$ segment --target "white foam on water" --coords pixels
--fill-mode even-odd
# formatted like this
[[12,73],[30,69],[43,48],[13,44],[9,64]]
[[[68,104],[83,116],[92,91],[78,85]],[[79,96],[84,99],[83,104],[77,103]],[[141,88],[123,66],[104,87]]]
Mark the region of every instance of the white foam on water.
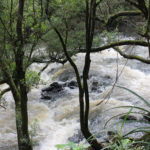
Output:
[[[43,80],[40,85],[36,88],[34,87],[28,95],[29,99],[28,105],[29,109],[29,129],[32,130],[31,125],[36,121],[39,126],[37,129],[37,134],[33,139],[39,141],[39,147],[35,150],[56,150],[56,144],[63,144],[68,142],[68,138],[72,136],[80,127],[79,122],[79,109],[78,90],[66,88],[67,94],[61,97],[54,102],[47,102],[40,100],[41,94],[41,89],[52,82],[57,81],[59,76],[66,70],[70,70],[71,66],[67,63],[63,66],[54,63],[49,65],[41,75],[41,80]],[[90,74],[95,75],[92,80],[98,80],[102,77],[109,77],[114,83],[117,69],[117,63],[116,59],[118,58],[120,63],[118,66],[119,72],[122,72],[118,80],[117,84],[128,88],[136,92],[140,95],[144,97],[145,99],[150,100],[150,96],[149,92],[150,86],[149,82],[150,80],[150,74],[146,74],[137,69],[133,69],[129,66],[124,66],[123,58],[119,55],[118,55],[114,50],[110,49],[99,53],[91,54],[91,65]],[[146,107],[139,99],[132,94],[124,90],[119,88],[115,88],[111,94],[110,99],[108,99],[107,103],[103,103],[97,107],[96,105],[101,102],[104,97],[106,97],[111,90],[113,85],[109,85],[102,93],[95,93],[97,100],[91,101],[90,105],[91,109],[90,118],[91,118],[100,114],[105,122],[114,115],[121,113],[127,112],[128,110],[122,108],[108,111],[108,112],[103,112],[111,107],[124,106],[129,105],[129,106],[138,104],[138,106],[142,106]],[[17,143],[16,132],[15,118],[14,107],[14,102],[10,92],[4,95],[4,97],[8,104],[7,109],[0,108],[0,147],[2,146],[13,145]],[[84,62],[84,54],[78,54],[74,59],[80,71],[82,70]],[[38,72],[44,67],[44,64],[33,64],[30,68]],[[7,88],[7,85],[2,85],[0,88],[3,89]],[[103,126],[102,122],[99,126]],[[90,93],[91,96],[94,93]],[[71,78],[75,79],[74,77]]]

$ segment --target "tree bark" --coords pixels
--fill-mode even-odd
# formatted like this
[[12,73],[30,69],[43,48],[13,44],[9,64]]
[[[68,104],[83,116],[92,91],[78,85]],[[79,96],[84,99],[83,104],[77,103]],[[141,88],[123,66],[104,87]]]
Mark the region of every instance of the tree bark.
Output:
[[16,102],[15,113],[16,111],[16,122],[17,132],[18,146],[19,150],[32,150],[32,144],[29,137],[28,130],[28,119],[27,108],[27,104],[26,102],[22,102],[18,101],[20,102]]
[[28,101],[27,94],[25,80],[25,73],[20,70],[20,74],[22,75],[18,80],[18,76],[16,76],[15,81],[12,77],[7,66],[1,56],[0,59],[0,65],[4,73],[5,77],[7,80],[13,95],[15,102],[16,120],[17,133],[18,143],[19,150],[32,150],[32,144],[29,137],[28,128],[28,122],[27,105],[27,99]]
[[88,120],[90,107],[89,93],[87,79],[88,81],[88,75],[89,73],[91,60],[90,59],[90,54],[93,41],[93,38],[95,26],[96,6],[96,0],[91,0],[90,2],[87,0],[86,1],[86,20],[85,24],[86,30],[86,51],[85,62],[83,72],[83,87],[85,98],[85,108],[84,117],[84,121],[81,126],[81,130],[84,136],[90,144],[93,149],[95,150],[99,150],[103,148],[102,144],[97,141],[96,139],[89,130],[88,124]]

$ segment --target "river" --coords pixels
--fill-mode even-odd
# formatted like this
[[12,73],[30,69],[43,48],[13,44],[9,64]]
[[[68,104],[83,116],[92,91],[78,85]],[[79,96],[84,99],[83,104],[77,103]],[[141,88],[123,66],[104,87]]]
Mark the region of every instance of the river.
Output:
[[[99,53],[91,54],[91,67],[89,77],[90,101],[90,128],[93,134],[95,134],[99,140],[102,140],[108,136],[104,132],[99,132],[104,129],[104,125],[107,121],[111,117],[121,113],[127,112],[128,110],[124,108],[116,109],[112,109],[108,111],[104,111],[110,108],[120,106],[132,105],[144,107],[148,107],[135,96],[127,91],[119,88],[114,88],[112,92],[112,86],[116,81],[116,75],[118,75],[117,84],[131,89],[149,101],[150,97],[149,91],[150,89],[150,66],[137,61],[127,60],[123,58],[112,49],[110,49]],[[78,89],[77,87],[72,88],[65,86],[63,89],[62,93],[54,93],[54,94],[51,100],[41,99],[41,90],[54,82],[57,82],[61,84],[75,80],[75,76],[71,67],[68,62],[64,65],[54,63],[49,65],[45,71],[41,75],[41,82],[37,87],[33,87],[28,95],[29,99],[28,105],[29,109],[29,126],[31,131],[35,130],[35,134],[32,139],[39,144],[33,149],[38,150],[56,150],[55,144],[68,143],[68,138],[74,141],[74,142],[82,140],[79,130],[80,126],[79,121],[79,112]],[[16,131],[14,108],[14,102],[11,93],[9,92],[4,95],[4,97],[6,104],[6,110],[0,107],[0,150],[11,149],[9,146],[17,144]],[[130,53],[140,54],[143,56],[148,57],[148,49],[141,47],[126,47],[123,48]],[[84,54],[76,54],[73,59],[76,63],[80,71],[82,70],[84,61]],[[123,132],[129,131],[129,130],[143,125],[144,124],[136,122],[132,123],[126,124]],[[119,121],[118,117],[108,123],[106,129],[116,129],[120,127],[115,122]],[[38,71],[43,67],[43,64],[33,64],[30,69]],[[143,116],[134,114],[135,117],[140,120]],[[3,84],[0,88],[2,89],[8,86]],[[140,137],[140,133],[135,135]],[[104,102],[101,101],[105,98]],[[100,102],[101,104],[97,106]]]

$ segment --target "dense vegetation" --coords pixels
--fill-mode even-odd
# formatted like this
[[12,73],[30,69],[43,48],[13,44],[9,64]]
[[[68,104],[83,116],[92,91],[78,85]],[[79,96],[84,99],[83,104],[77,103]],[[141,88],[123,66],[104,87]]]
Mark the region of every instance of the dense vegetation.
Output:
[[[91,62],[90,55],[91,53],[103,51],[109,48],[113,48],[124,57],[130,59],[135,59],[143,62],[149,64],[150,60],[139,56],[127,54],[119,48],[119,46],[126,45],[140,45],[148,48],[150,55],[150,46],[149,42],[150,36],[150,0],[116,0],[112,1],[108,0],[53,0],[33,0],[29,1],[21,0],[8,0],[4,1],[0,1],[0,84],[8,83],[9,88],[2,91],[0,97],[6,92],[11,91],[15,102],[16,121],[19,150],[33,150],[32,143],[30,139],[28,131],[28,109],[27,105],[28,99],[27,94],[30,88],[33,84],[37,84],[39,79],[37,74],[28,71],[29,66],[34,62],[43,63],[57,62],[63,64],[68,61],[74,69],[79,88],[80,120],[81,131],[93,149],[98,150],[104,147],[103,143],[99,143],[89,130],[88,124],[89,108],[90,110],[89,103],[90,103],[88,86],[88,76]],[[139,40],[126,40],[120,41],[115,38],[120,31],[122,26],[128,30],[129,28],[133,31],[132,35],[137,36]],[[82,72],[83,76],[83,80],[75,63],[71,57],[80,52],[85,53],[85,59],[84,68]],[[43,45],[45,48],[44,52],[38,53],[36,48]],[[104,43],[103,38],[107,38],[107,42]],[[132,22],[134,22],[134,26],[132,26]]]

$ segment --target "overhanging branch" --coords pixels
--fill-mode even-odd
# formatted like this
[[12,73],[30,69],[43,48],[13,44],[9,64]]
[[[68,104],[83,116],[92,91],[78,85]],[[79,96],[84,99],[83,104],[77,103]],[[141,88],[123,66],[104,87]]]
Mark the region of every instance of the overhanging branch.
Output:
[[11,89],[9,87],[5,89],[0,92],[0,97],[1,97],[6,93],[10,91]]
[[120,12],[109,17],[107,21],[107,26],[108,26],[115,20],[120,17],[125,16],[137,16],[143,14],[139,11],[140,12],[134,11],[124,11]]
[[54,57],[50,57],[49,59],[45,60],[41,58],[32,58],[32,63],[56,63],[54,62],[64,64],[67,62],[67,59],[59,59],[58,57],[58,59]]
[[137,55],[128,55],[126,54],[117,47],[112,48],[120,54],[120,55],[124,57],[124,58],[137,60],[147,64],[150,64],[150,60],[149,60]]
[[137,2],[135,2],[131,0],[126,0],[127,2],[140,10],[141,10],[141,11],[144,15],[147,20],[148,17],[148,12],[145,1],[143,0],[137,0]]
[[[139,46],[148,47],[148,43],[144,41],[136,40],[125,40],[123,41],[115,42],[99,47],[95,48],[91,48],[91,52],[99,52],[116,46],[130,45]],[[79,52],[81,52],[85,53],[86,51],[86,49],[80,49]]]
[[[10,91],[10,88],[9,87],[5,89],[0,92],[0,99],[1,101],[2,96],[6,93]],[[1,107],[5,109],[6,109],[5,106],[4,106],[0,104],[0,108]]]

